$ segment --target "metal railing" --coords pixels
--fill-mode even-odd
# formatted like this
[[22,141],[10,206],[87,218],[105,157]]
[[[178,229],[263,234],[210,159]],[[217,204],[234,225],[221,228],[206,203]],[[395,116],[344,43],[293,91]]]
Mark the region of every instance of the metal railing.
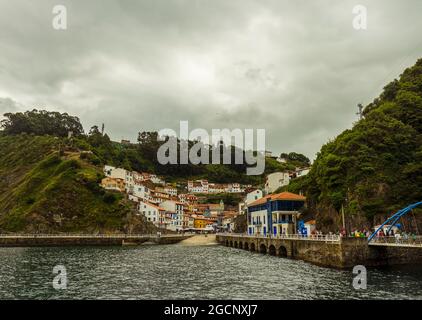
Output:
[[162,238],[181,237],[187,235],[179,234],[159,234],[161,235],[153,234],[78,234],[67,233],[63,234],[0,234],[0,238],[84,238],[101,239],[105,238],[114,239],[126,239],[130,238],[135,239],[140,239],[161,237]]
[[381,236],[372,238],[372,239],[369,244],[372,245],[381,245],[402,246],[418,246],[422,247],[422,236],[401,235],[399,236]]
[[323,235],[312,235],[292,234],[270,235],[253,235],[233,233],[218,233],[217,235],[237,237],[248,238],[272,239],[280,239],[297,240],[320,241],[322,241],[337,242],[341,240],[341,236],[339,235],[329,235],[331,234]]

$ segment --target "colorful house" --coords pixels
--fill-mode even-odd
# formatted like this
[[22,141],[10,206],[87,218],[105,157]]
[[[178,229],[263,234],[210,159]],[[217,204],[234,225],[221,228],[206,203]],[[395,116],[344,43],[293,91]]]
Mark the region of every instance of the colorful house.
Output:
[[268,195],[249,204],[247,209],[248,233],[250,235],[261,235],[265,236],[269,235],[292,234],[296,233],[297,219],[300,214],[299,210],[304,207],[306,198],[300,195],[288,192],[283,192],[281,193]]

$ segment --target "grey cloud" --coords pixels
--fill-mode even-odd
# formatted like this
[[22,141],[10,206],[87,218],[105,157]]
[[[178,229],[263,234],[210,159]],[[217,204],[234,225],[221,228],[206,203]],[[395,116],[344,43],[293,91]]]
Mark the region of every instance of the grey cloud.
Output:
[[15,101],[10,98],[6,98],[0,97],[0,118],[2,117],[4,113],[13,112],[19,111],[17,110],[21,108]]
[[165,0],[151,1],[83,0],[61,1],[68,8],[68,31],[56,31],[51,27],[52,9],[58,1],[0,0],[0,97],[10,98],[9,104],[0,99],[0,112],[8,105],[24,105],[29,109],[35,106],[69,112],[80,117],[86,129],[95,124],[105,123],[107,131],[113,139],[129,138],[135,140],[138,130],[178,129],[179,120],[189,120],[191,128],[264,128],[267,132],[267,148],[277,152],[300,151],[312,158],[322,145],[355,122],[356,103],[369,103],[379,94],[383,86],[397,76],[421,56],[422,46],[420,39],[422,2],[415,0],[398,1],[364,0],[358,2],[368,7],[368,31],[355,31],[352,26],[354,0],[340,1],[318,0],[314,1],[244,0],[224,1]]

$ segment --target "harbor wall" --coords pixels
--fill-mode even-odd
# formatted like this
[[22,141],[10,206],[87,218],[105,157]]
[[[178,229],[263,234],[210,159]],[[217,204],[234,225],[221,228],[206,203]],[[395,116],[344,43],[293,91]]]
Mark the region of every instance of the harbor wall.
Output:
[[217,242],[223,245],[236,248],[278,256],[302,260],[317,265],[328,267],[346,269],[357,265],[372,266],[377,266],[412,263],[422,263],[422,248],[373,246],[369,246],[366,238],[342,238],[338,241],[326,241],[320,240],[264,238],[244,236],[244,237],[225,235],[217,235]]
[[173,244],[189,238],[191,236],[179,235],[168,237],[161,237],[153,236],[149,237],[141,236],[139,238],[133,237],[127,237],[127,238],[120,236],[112,237],[114,236],[100,237],[84,237],[52,236],[35,236],[27,237],[13,236],[15,237],[7,236],[0,236],[0,247],[27,247],[70,246],[111,246],[134,245],[138,245],[148,241],[158,244]]

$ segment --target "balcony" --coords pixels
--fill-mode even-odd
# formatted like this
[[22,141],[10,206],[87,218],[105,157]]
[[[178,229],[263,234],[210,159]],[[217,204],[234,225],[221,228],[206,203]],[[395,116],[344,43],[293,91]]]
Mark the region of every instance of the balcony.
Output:
[[295,223],[291,220],[278,220],[278,223],[277,220],[273,220],[273,224],[291,224]]

